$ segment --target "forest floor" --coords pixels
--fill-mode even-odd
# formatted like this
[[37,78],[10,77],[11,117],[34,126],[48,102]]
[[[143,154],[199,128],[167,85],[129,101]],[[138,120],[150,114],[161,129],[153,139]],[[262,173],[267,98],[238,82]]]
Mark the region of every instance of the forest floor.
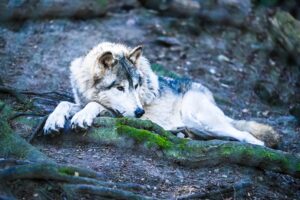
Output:
[[[138,8],[131,10],[122,10],[108,14],[102,18],[83,20],[74,19],[36,20],[30,20],[18,23],[1,25],[0,30],[0,54],[1,66],[0,75],[5,85],[21,89],[33,91],[61,91],[65,93],[70,93],[71,89],[68,76],[69,72],[69,64],[74,58],[82,55],[101,41],[121,42],[131,46],[142,44],[144,48],[144,55],[153,63],[159,64],[184,76],[199,82],[206,86],[217,96],[219,104],[227,115],[237,119],[250,119],[272,125],[283,138],[277,149],[289,152],[300,153],[300,136],[296,121],[288,112],[288,108],[280,107],[271,107],[261,102],[252,89],[256,81],[268,75],[268,66],[273,65],[285,65],[274,58],[270,59],[264,48],[262,39],[255,34],[244,31],[231,27],[226,27],[213,24],[193,25],[187,20],[159,16],[154,12]],[[214,197],[214,199],[300,199],[300,180],[286,175],[261,171],[245,167],[226,165],[208,168],[192,168],[161,159],[159,155],[106,145],[84,144],[74,144],[59,140],[55,137],[49,139],[34,140],[33,145],[58,163],[69,164],[93,169],[103,174],[106,180],[118,182],[132,182],[151,186],[144,194],[152,197],[172,199],[178,196],[199,192],[208,193],[232,185],[241,180],[251,181],[252,185],[244,190],[225,196],[221,194]],[[36,127],[22,124],[26,121],[26,116],[12,124],[15,130],[25,137]],[[44,110],[49,111],[53,110],[58,102],[47,101],[41,98],[37,100],[47,105]],[[33,198],[26,194],[26,187],[19,189],[17,197]],[[7,101],[13,101],[2,95]]]

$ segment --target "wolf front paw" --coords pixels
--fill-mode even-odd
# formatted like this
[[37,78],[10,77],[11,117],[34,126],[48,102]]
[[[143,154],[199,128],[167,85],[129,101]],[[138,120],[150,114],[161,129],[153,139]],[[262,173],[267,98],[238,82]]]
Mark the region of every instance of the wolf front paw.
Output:
[[71,120],[71,128],[74,130],[85,130],[89,128],[92,124],[93,122],[94,116],[83,110],[75,114]]
[[64,115],[61,115],[53,113],[49,115],[48,119],[47,119],[43,129],[44,130],[44,134],[47,135],[52,134],[56,134],[60,132],[64,127],[65,123],[66,120]]

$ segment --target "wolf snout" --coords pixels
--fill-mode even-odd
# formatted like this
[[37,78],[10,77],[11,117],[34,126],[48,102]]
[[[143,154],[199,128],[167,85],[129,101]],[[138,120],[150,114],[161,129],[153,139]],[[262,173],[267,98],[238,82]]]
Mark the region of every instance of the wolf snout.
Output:
[[141,116],[145,113],[144,109],[140,108],[137,108],[134,113],[136,115],[134,116],[138,118],[143,117]]

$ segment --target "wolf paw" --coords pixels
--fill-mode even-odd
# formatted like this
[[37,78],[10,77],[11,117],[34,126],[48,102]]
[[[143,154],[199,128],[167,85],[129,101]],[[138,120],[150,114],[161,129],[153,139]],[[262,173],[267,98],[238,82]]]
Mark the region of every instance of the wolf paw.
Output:
[[83,110],[75,114],[71,120],[71,128],[74,130],[85,130],[89,128],[92,125],[94,116]]
[[44,129],[44,134],[47,135],[52,134],[56,134],[60,132],[64,127],[65,122],[66,120],[64,115],[62,115],[53,113],[51,114],[50,114],[44,126],[43,131]]

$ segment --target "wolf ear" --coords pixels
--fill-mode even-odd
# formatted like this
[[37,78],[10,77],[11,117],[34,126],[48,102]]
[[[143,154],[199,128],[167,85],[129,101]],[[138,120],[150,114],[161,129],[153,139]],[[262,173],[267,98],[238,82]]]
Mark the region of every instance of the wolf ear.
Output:
[[142,54],[142,46],[138,46],[134,48],[129,54],[129,58],[133,63],[137,63],[136,62]]
[[113,66],[114,62],[113,54],[110,52],[104,52],[99,58],[99,63],[103,65],[105,68],[109,68]]

